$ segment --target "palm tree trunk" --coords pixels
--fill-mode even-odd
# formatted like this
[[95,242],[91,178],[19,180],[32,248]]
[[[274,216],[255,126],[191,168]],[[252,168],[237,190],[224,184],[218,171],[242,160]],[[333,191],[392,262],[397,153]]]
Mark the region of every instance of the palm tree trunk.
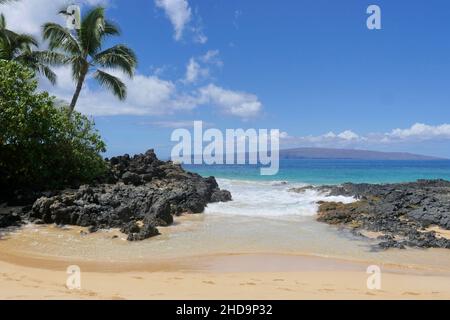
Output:
[[83,72],[78,80],[77,86],[71,102],[69,111],[69,115],[71,115],[75,109],[76,105],[82,89],[85,79],[87,73],[85,72]]

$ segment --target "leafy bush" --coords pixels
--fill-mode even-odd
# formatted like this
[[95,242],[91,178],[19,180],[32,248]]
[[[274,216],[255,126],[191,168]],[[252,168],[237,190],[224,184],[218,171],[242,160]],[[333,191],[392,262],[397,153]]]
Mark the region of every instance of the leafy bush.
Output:
[[13,191],[19,189],[43,190],[88,183],[106,171],[106,165],[100,154],[105,151],[105,145],[94,127],[94,123],[86,117],[76,112],[69,117],[67,111],[63,108],[55,106],[54,99],[46,92],[37,92],[37,81],[33,72],[15,62],[0,60],[0,187],[4,196]]

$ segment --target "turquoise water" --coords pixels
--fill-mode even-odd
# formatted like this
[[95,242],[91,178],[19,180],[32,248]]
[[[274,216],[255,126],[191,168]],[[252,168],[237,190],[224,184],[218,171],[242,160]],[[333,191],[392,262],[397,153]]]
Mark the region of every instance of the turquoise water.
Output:
[[418,179],[443,179],[450,180],[450,161],[373,161],[351,160],[281,160],[279,173],[275,176],[261,176],[258,166],[240,165],[222,165],[206,166],[186,165],[184,166],[187,170],[199,173],[204,176],[214,176],[218,178],[238,180],[277,181],[283,181],[303,183],[320,185],[323,184],[338,184],[346,182],[361,183],[385,183],[408,182],[415,181]]

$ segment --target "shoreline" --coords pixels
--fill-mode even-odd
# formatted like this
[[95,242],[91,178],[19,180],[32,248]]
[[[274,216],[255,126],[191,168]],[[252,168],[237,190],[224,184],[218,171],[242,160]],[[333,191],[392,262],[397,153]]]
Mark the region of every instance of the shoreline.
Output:
[[[170,236],[179,236],[187,232],[199,233],[198,227],[212,223],[204,220],[208,215],[188,215],[179,217],[177,223],[169,227],[161,228],[162,236],[167,236],[167,239],[155,238],[136,243],[128,243],[125,235],[117,229],[101,230],[91,234],[87,234],[87,228],[69,226],[62,228],[55,226],[29,224],[24,228],[19,228],[0,237],[0,261],[27,267],[49,270],[60,270],[70,265],[81,265],[86,271],[95,272],[103,272],[164,271],[187,271],[194,272],[217,271],[221,272],[228,271],[220,268],[220,263],[213,262],[223,259],[228,260],[241,257],[268,257],[252,271],[269,271],[263,267],[280,258],[284,261],[288,259],[299,260],[316,260],[318,266],[323,265],[346,265],[361,266],[378,265],[395,272],[409,272],[439,274],[446,274],[450,276],[450,266],[446,263],[448,259],[432,264],[426,262],[446,256],[447,249],[427,249],[411,248],[404,250],[392,248],[387,251],[373,252],[368,251],[368,246],[364,251],[369,254],[363,257],[356,255],[333,254],[311,250],[307,251],[297,249],[288,251],[281,249],[276,249],[262,246],[256,249],[224,247],[220,248],[213,247],[205,252],[193,251],[188,253],[182,252],[180,248],[175,249],[172,244],[178,240]],[[159,241],[163,241],[163,246],[169,246],[171,254],[167,255],[150,252],[144,256],[134,256],[135,252],[130,256],[120,256],[132,248],[146,251],[156,245]],[[45,253],[37,253],[39,249],[35,245],[41,245],[53,241],[55,236],[59,239],[63,236],[68,236],[66,242],[60,243],[55,247],[47,248]],[[103,256],[93,256],[100,243],[118,250]],[[85,248],[80,251],[60,253],[68,240],[73,246]],[[386,258],[386,252],[391,256],[396,256],[400,254],[409,253],[407,257],[394,261]],[[345,238],[344,230],[334,230],[339,237]],[[418,256],[423,258],[413,261],[407,258],[413,256]],[[291,271],[279,264],[279,271]],[[351,243],[359,240],[346,239]],[[78,255],[81,251],[85,255]],[[98,243],[99,239],[105,242]],[[17,241],[21,241],[19,247]]]
[[[221,265],[221,270],[185,270],[176,264],[159,265],[161,268],[121,271],[89,270],[81,266],[81,289],[69,290],[66,286],[67,274],[65,268],[48,269],[42,262],[34,266],[25,266],[4,261],[5,256],[0,256],[0,299],[162,299],[240,299],[244,300],[255,299],[433,299],[450,299],[450,274],[426,273],[411,270],[400,270],[382,269],[382,286],[380,290],[367,290],[367,280],[370,275],[366,273],[366,266],[354,263],[337,261],[330,259],[299,256],[288,256],[282,255],[272,256],[258,255],[232,255],[215,257],[213,265]],[[289,261],[292,270],[272,269],[266,264],[265,271],[253,269],[253,266],[261,266],[262,261],[274,261],[281,258],[281,266]],[[199,263],[189,259],[186,265]],[[296,265],[292,266],[292,261],[296,261]]]
[[[372,265],[381,265],[384,269],[394,273],[405,273],[443,275],[450,275],[450,270],[427,265],[411,265],[395,263],[386,263],[379,261],[373,261],[327,256],[316,254],[284,252],[264,252],[214,253],[202,255],[185,256],[178,258],[161,258],[154,261],[140,262],[113,261],[101,260],[85,260],[62,257],[40,256],[29,256],[0,252],[0,262],[12,264],[23,267],[53,271],[61,270],[70,265],[78,265],[88,272],[121,273],[144,271],[153,272],[170,272],[174,271],[199,273],[206,272],[227,272],[231,269],[240,269],[245,261],[249,259],[260,262],[265,262],[265,264],[250,263],[244,263],[245,268],[254,267],[251,271],[266,272],[275,269],[281,272],[289,272],[296,270],[293,266],[303,269],[308,269],[313,265],[315,270],[320,269],[334,270],[363,268]],[[234,260],[237,262],[236,267],[226,264]],[[294,266],[288,265],[287,261],[294,262]],[[225,261],[224,266],[219,263]],[[302,266],[302,262],[307,262]]]
[[[187,255],[176,258],[151,257],[144,262],[136,261],[123,262],[103,260],[81,259],[59,256],[45,256],[20,250],[11,241],[7,251],[4,246],[11,240],[5,237],[0,256],[0,299],[114,299],[147,299],[158,300],[173,299],[177,300],[232,299],[246,300],[255,299],[273,300],[322,299],[450,299],[450,269],[444,269],[426,264],[427,257],[422,265],[380,263],[382,280],[381,290],[367,290],[367,266],[378,263],[376,261],[347,259],[296,252],[235,252],[225,253],[217,251],[201,255]],[[188,222],[193,221],[199,225],[205,225],[204,216],[184,216],[173,226],[161,229],[163,234],[174,235],[191,230],[198,231]],[[66,269],[72,265],[78,265],[81,270],[81,290],[69,290],[66,286],[67,276]],[[60,234],[79,233],[79,227],[72,227],[71,231],[54,227],[53,231]],[[158,238],[128,245],[137,246],[158,242]],[[108,232],[102,235],[111,241],[112,233]],[[81,241],[89,241],[89,237],[80,236]],[[92,234],[92,238],[101,236],[102,232]],[[38,241],[42,235],[38,233],[34,238]],[[422,254],[426,251],[419,250],[413,254]],[[129,243],[124,240],[118,243]],[[45,229],[49,226],[40,226]]]

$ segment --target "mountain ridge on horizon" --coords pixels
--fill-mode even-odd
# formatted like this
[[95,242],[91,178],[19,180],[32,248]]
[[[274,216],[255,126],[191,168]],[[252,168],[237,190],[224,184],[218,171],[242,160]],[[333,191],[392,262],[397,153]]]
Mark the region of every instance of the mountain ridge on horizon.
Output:
[[[359,149],[331,148],[307,147],[300,147],[296,148],[282,149],[279,152],[281,160],[300,160],[304,159],[317,160],[364,160],[399,161],[434,161],[445,160],[450,161],[449,158],[425,155],[406,152],[388,152],[368,150]],[[169,160],[171,156],[167,156],[162,158]],[[245,156],[247,160],[249,155],[248,151]],[[194,159],[194,155],[190,156]],[[225,156],[225,154],[220,156]]]
[[435,161],[440,160],[450,160],[446,158],[416,154],[405,152],[386,152],[366,150],[354,149],[324,148],[305,147],[301,148],[280,149],[280,159],[288,160],[289,159],[318,159],[351,160],[414,160],[418,161],[422,160],[431,160]]

